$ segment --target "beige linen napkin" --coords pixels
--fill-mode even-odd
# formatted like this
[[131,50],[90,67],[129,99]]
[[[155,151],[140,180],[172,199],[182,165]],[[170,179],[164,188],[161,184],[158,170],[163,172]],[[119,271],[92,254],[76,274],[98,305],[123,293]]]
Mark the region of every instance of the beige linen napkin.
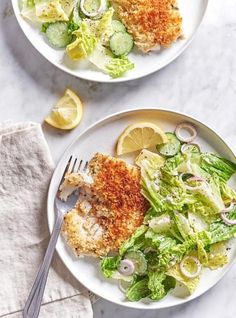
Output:
[[[39,124],[31,123],[24,123],[14,124],[7,122],[0,125],[0,251],[0,317],[7,317],[11,318],[22,317],[21,313],[41,263],[48,243],[49,235],[47,224],[46,211],[47,191],[53,168],[51,156]],[[66,318],[89,318],[93,317],[91,304],[87,291],[75,280],[62,263],[56,253],[50,270],[42,306],[40,317],[47,318],[61,317]]]

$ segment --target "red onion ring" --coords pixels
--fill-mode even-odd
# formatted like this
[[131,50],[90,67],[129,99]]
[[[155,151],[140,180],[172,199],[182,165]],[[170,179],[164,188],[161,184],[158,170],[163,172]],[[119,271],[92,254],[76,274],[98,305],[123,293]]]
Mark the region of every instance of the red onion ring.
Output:
[[[199,275],[201,271],[201,264],[199,260],[195,257],[191,256],[187,256],[183,258],[183,259],[179,265],[181,273],[186,277],[191,279],[196,277],[199,276]],[[184,262],[186,262],[186,260],[190,260],[194,262],[196,266],[196,271],[193,273],[188,272],[185,268],[184,266]]]
[[132,275],[134,273],[135,267],[132,261],[127,259],[125,259],[121,261],[120,264],[118,271],[122,274],[126,276]]
[[[197,132],[195,128],[190,124],[186,123],[182,123],[176,126],[175,133],[177,137],[180,141],[188,143],[193,141],[196,137],[197,136]],[[190,132],[191,135],[189,137],[185,137],[181,135],[181,130],[182,130],[184,129]]]
[[226,216],[226,212],[222,212],[220,213],[221,217],[221,218],[226,225],[236,225],[236,220],[232,220],[230,219]]
[[230,206],[228,207],[224,207],[226,208],[221,211],[222,212],[227,213],[232,211],[234,207],[236,204],[236,202],[231,202]]
[[[203,178],[199,176],[196,176],[190,173],[188,173],[192,175],[192,177],[190,177],[186,180],[194,181],[198,181],[202,182],[202,184],[201,184],[197,186],[190,186],[187,184],[185,184],[185,188],[188,190],[197,190],[202,188],[203,187],[203,182],[205,182],[207,181]],[[181,181],[183,181],[183,177],[185,174],[189,174],[187,173],[181,173],[180,176],[179,175]]]
[[227,213],[230,213],[233,209],[236,204],[236,202],[231,202],[230,206],[222,210],[220,214],[221,218],[226,225],[236,225],[236,220],[232,220],[227,217]]
[[199,176],[194,176],[192,177],[191,177],[187,180],[192,181],[200,181],[204,182],[207,181],[203,178]]

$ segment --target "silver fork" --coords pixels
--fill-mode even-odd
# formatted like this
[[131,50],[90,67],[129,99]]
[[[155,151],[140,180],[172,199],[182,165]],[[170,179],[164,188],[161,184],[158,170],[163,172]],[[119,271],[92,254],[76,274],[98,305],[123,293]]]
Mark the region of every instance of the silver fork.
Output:
[[36,277],[34,283],[23,310],[23,318],[37,318],[39,314],[48,274],[50,266],[55,249],[57,241],[64,219],[64,215],[74,207],[77,201],[78,197],[78,193],[72,193],[66,201],[62,201],[59,196],[60,191],[60,187],[64,180],[66,173],[77,172],[87,169],[88,162],[87,161],[82,170],[83,163],[82,159],[79,163],[78,168],[76,168],[77,158],[73,159],[71,156],[66,166],[58,188],[57,194],[55,198],[56,215],[56,219],[54,225],[51,237],[45,254],[44,259]]

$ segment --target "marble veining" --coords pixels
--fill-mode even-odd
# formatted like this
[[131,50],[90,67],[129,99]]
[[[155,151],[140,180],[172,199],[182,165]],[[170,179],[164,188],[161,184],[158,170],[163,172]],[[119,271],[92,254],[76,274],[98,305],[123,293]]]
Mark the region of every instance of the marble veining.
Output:
[[[41,122],[57,99],[67,87],[72,87],[81,97],[84,102],[85,114],[80,126],[70,133],[59,132],[45,125],[43,128],[55,162],[57,161],[67,145],[84,129],[90,124],[107,115],[117,111],[140,106],[145,107],[156,106],[163,107],[188,113],[205,122],[217,130],[231,145],[236,150],[236,127],[235,123],[236,115],[236,21],[235,17],[236,7],[236,0],[210,0],[209,8],[203,23],[189,48],[174,62],[157,73],[147,77],[127,83],[113,84],[101,84],[77,79],[58,70],[43,58],[30,44],[20,29],[12,11],[10,0],[1,0],[0,13],[0,121],[11,119],[16,121],[27,120]],[[94,318],[137,318],[141,317],[148,318],[190,318],[232,318],[236,316],[235,297],[236,275],[235,264],[221,282],[203,296],[187,304],[173,308],[156,311],[145,312],[124,308],[102,300],[98,301],[94,306]]]

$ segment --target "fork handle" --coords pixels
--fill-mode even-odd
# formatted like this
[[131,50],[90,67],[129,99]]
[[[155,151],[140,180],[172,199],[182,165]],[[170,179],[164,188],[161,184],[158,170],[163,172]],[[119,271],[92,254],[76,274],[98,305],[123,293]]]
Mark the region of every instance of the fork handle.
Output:
[[63,213],[57,211],[55,224],[52,233],[45,255],[41,266],[39,270],[34,283],[23,310],[23,318],[36,318],[38,317],[43,296],[48,275],[49,270],[56,245],[58,237],[59,236],[64,217]]

